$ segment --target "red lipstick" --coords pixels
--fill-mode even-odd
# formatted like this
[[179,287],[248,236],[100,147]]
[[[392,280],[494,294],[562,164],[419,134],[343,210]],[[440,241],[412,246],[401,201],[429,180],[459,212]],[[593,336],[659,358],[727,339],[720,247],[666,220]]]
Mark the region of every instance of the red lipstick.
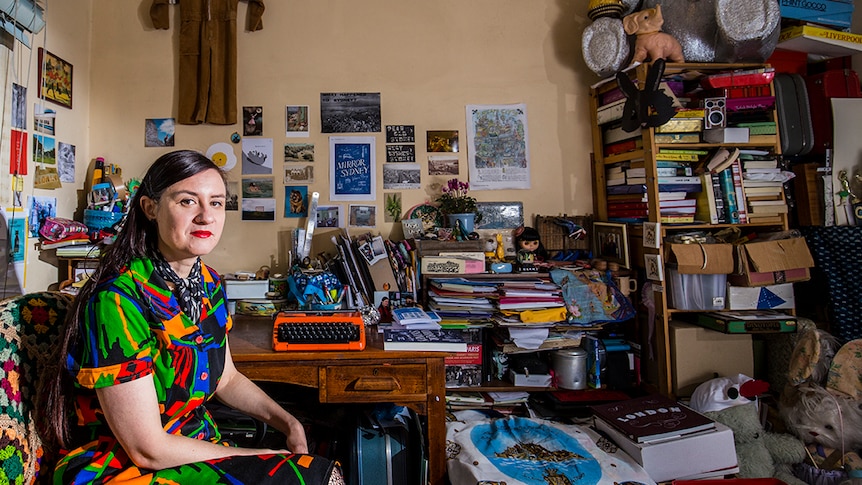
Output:
[[190,234],[195,237],[202,238],[207,238],[212,236],[212,233],[208,231],[194,231]]

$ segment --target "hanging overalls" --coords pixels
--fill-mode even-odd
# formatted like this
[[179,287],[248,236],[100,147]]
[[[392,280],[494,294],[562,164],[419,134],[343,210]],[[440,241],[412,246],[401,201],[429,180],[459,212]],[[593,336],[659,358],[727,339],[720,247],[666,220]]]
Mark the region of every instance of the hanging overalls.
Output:
[[[177,121],[181,124],[233,124],[237,122],[236,78],[237,66],[236,33],[236,21],[238,0],[179,0],[181,21],[179,40],[179,95]],[[153,0],[150,11],[154,27],[158,29],[169,29],[169,0]],[[253,32],[262,29],[263,0],[249,0],[248,29]]]

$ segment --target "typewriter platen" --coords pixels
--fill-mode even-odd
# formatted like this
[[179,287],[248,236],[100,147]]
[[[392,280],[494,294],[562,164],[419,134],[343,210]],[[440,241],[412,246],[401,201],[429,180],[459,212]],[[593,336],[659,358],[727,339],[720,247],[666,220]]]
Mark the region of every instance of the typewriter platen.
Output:
[[361,314],[357,311],[337,311],[317,312],[309,311],[307,312],[279,312],[274,320],[272,340],[274,351],[327,351],[364,350],[366,343],[365,327]]

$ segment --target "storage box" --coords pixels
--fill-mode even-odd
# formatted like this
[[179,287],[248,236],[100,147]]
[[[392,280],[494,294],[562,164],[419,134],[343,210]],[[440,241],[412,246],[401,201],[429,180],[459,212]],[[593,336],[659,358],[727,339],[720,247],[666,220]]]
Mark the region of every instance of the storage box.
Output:
[[668,266],[668,281],[670,289],[670,304],[673,308],[683,310],[720,310],[725,308],[726,284],[727,274],[681,274],[676,268]]
[[810,279],[810,268],[814,266],[813,258],[803,237],[777,240],[758,242],[752,242],[736,246],[737,254],[737,270],[729,278],[730,283],[735,286],[761,286],[806,281]]
[[269,280],[242,280],[224,279],[227,297],[229,300],[252,299],[265,299],[266,294],[269,290]]
[[671,319],[669,323],[669,343],[671,355],[672,379],[672,389],[675,396],[689,396],[696,386],[718,375],[727,376],[741,374],[754,376],[754,353],[752,336],[748,334],[737,334],[733,335],[716,332],[691,323]]
[[668,244],[667,262],[675,263],[679,273],[688,274],[728,274],[734,272],[733,246],[729,244]]
[[640,464],[654,481],[661,482],[677,479],[688,479],[712,477],[736,473],[739,471],[732,430],[720,423],[716,423],[716,430],[693,435],[678,439],[648,443],[634,443],[611,426],[601,420],[595,420],[595,427],[606,434],[624,451]]
[[780,309],[795,309],[795,304],[794,291],[792,282],[783,284],[763,286],[761,287],[750,287],[728,286],[726,298],[727,304],[727,309],[732,310]]
[[730,127],[725,128],[716,128],[704,130],[703,135],[704,141],[710,143],[748,143],[750,139],[750,133],[748,128]]
[[552,380],[552,376],[549,374],[528,374],[516,373],[513,369],[509,369],[509,378],[514,386],[535,387],[550,387]]
[[850,28],[854,6],[852,2],[848,2],[832,0],[814,0],[810,1],[794,0],[780,0],[780,13],[782,18],[795,19],[842,28]]

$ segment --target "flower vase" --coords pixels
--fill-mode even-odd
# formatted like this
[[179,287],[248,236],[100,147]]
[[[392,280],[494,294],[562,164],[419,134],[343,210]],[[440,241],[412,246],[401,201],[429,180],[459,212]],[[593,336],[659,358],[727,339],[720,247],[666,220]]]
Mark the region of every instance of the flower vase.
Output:
[[476,214],[474,213],[459,213],[455,214],[448,214],[447,216],[450,228],[455,228],[457,225],[457,221],[461,221],[464,229],[468,234],[474,231],[474,225]]

